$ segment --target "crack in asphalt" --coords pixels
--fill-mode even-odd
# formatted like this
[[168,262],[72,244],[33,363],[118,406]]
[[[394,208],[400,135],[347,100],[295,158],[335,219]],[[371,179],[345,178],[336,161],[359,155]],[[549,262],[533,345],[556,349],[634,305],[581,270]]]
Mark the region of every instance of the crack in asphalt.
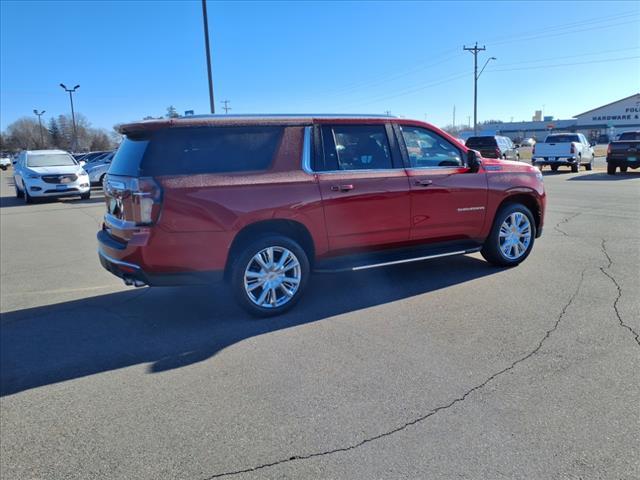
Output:
[[617,296],[612,305],[621,326],[629,331],[634,337],[635,342],[640,346],[640,335],[630,326],[625,323],[618,308],[618,303],[622,295],[622,288],[613,275],[607,272],[611,267],[613,263],[612,259],[606,249],[606,240],[602,238],[601,250],[609,262],[606,267],[599,267],[600,271],[611,280],[617,289]]
[[571,220],[575,218],[580,215],[581,215],[582,212],[578,212],[574,214],[564,218],[553,227],[554,229],[555,230],[565,236],[569,237],[570,235],[566,232],[560,228],[560,225],[568,223]]
[[480,390],[500,376],[512,370],[519,364],[534,356],[539,352],[546,341],[559,326],[562,319],[577,296],[583,283],[585,274],[589,267],[582,270],[578,284],[574,292],[564,306],[551,327],[545,333],[533,350],[516,360],[508,366],[492,374],[481,383],[474,386],[458,397],[446,404],[432,409],[425,414],[411,420],[393,429],[362,440],[347,446],[313,453],[295,455],[259,465],[238,470],[220,473],[203,478],[203,480],[210,480],[223,477],[253,472],[291,462],[340,453],[356,449],[364,445],[395,434],[424,421],[442,411],[450,408],[464,401],[473,393]]

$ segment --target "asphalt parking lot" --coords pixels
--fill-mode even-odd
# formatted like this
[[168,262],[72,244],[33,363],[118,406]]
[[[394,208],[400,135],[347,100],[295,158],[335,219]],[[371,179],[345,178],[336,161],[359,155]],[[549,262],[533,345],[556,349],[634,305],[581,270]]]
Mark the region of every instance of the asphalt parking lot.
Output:
[[549,199],[545,230],[527,261],[513,270],[490,267],[478,254],[353,274],[315,276],[300,306],[281,318],[253,320],[237,307],[224,288],[128,288],[98,265],[95,237],[104,208],[100,190],[94,190],[92,200],[64,200],[25,206],[13,197],[9,171],[0,173],[1,318],[0,413],[2,435],[0,476],[4,479],[121,479],[304,478],[355,479],[419,478],[640,479],[640,170],[608,177],[600,168],[593,172],[544,172]]

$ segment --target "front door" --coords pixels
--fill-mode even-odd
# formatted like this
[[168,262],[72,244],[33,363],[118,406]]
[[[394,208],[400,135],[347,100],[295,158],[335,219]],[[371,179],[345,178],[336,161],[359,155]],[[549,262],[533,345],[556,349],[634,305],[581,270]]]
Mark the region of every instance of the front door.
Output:
[[404,242],[409,239],[410,221],[410,201],[408,179],[397,147],[389,135],[392,131],[387,125],[380,123],[368,125],[341,124],[335,125],[322,125],[316,136],[320,145],[317,149],[314,169],[317,173],[324,209],[329,245],[332,250],[338,250],[380,246]]
[[436,132],[426,128],[402,124],[397,130],[406,164],[411,191],[411,239],[432,242],[478,238],[485,220],[487,199],[487,181],[486,174],[482,172],[472,173],[465,162],[465,153],[457,146]]

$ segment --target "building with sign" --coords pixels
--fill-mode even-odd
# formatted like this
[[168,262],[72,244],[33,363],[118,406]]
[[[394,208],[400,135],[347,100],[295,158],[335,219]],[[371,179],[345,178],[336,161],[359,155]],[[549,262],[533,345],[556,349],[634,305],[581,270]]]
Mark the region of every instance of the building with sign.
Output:
[[[482,125],[479,129],[479,135],[503,135],[515,140],[533,137],[540,141],[544,139],[549,133],[560,131],[582,133],[589,139],[595,142],[600,135],[607,134],[612,138],[625,131],[632,130],[640,130],[640,92],[630,96],[576,115],[572,119],[564,120],[557,120],[545,116],[543,121],[519,122],[508,122]],[[466,130],[459,135],[463,138],[467,138],[472,135],[472,131]]]

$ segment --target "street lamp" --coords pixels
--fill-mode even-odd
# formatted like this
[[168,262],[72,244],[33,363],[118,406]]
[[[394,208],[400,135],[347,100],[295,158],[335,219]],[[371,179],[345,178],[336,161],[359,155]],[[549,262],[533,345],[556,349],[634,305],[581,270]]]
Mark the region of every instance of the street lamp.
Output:
[[45,112],[44,110],[40,112],[39,113],[37,109],[34,109],[33,112],[38,118],[40,132],[41,140],[41,148],[44,148],[44,139],[42,125],[41,121],[41,117]]
[[76,126],[74,109],[73,100],[72,94],[81,86],[76,84],[72,89],[67,88],[62,82],[60,85],[65,91],[69,93],[71,108],[72,117],[73,131],[73,138],[72,149],[74,152],[77,147],[77,133]]

